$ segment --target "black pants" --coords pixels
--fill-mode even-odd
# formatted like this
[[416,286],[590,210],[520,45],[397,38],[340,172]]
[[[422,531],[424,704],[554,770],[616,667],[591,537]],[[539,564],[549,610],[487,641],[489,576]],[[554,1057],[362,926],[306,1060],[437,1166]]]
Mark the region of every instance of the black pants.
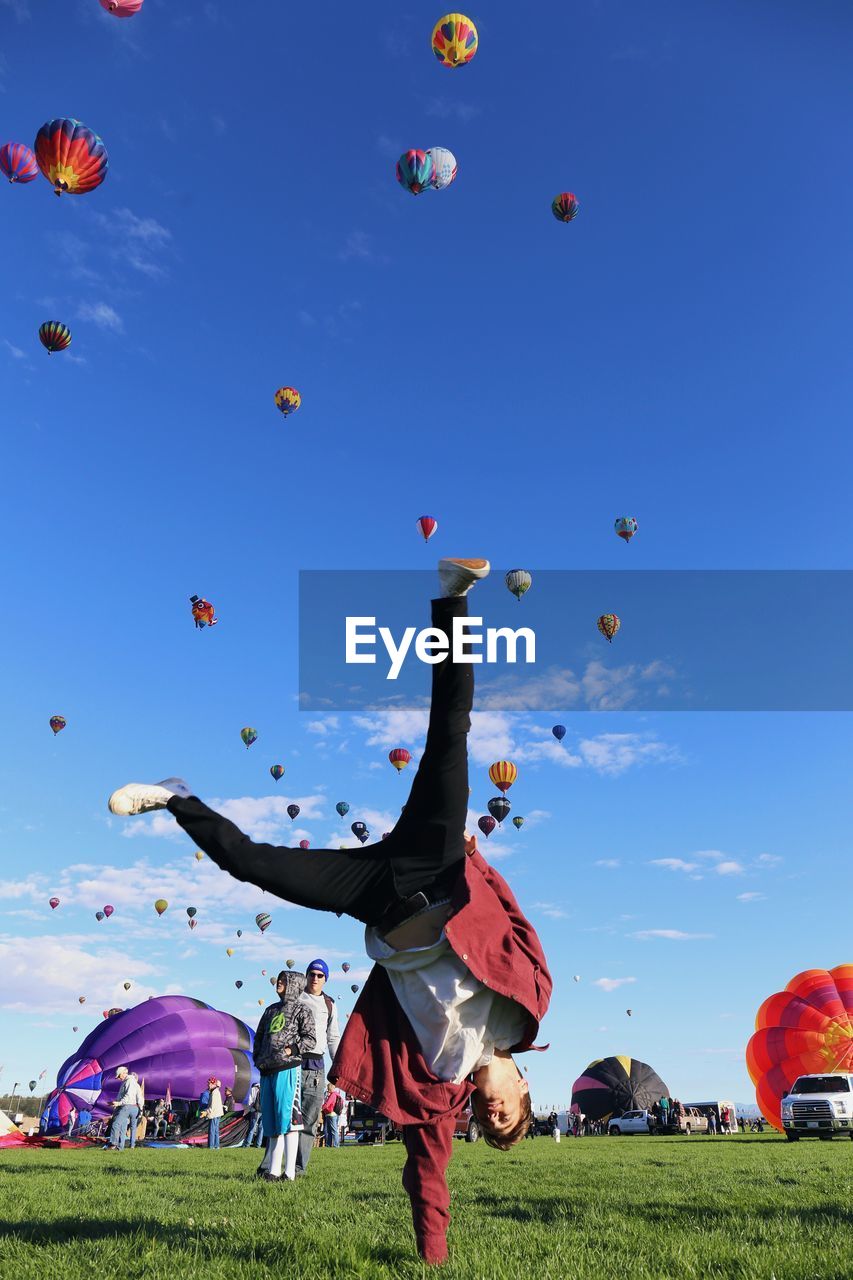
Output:
[[[472,664],[454,664],[448,656],[432,667],[432,700],[426,746],[404,811],[388,838],[356,850],[291,849],[253,842],[232,823],[195,798],[172,797],[167,806],[184,830],[215,863],[238,879],[249,882],[296,905],[350,915],[367,924],[377,924],[389,908],[422,889],[454,879],[464,858],[464,832],[468,799],[467,741],[474,686]],[[467,598],[436,599],[432,604],[432,625],[450,635],[453,617],[467,617]]]

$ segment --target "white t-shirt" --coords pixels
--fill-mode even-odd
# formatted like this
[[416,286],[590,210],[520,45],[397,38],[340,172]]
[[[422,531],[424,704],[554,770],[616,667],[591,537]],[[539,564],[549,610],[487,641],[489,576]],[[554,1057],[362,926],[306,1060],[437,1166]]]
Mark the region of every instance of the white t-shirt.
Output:
[[386,970],[397,1000],[412,1026],[430,1070],[441,1080],[460,1084],[472,1071],[489,1063],[496,1049],[507,1050],[522,1039],[529,1016],[520,1005],[490,990],[475,978],[453,950],[443,931],[436,942],[427,946],[398,951],[391,947],[372,926],[366,926],[365,943],[368,956]]

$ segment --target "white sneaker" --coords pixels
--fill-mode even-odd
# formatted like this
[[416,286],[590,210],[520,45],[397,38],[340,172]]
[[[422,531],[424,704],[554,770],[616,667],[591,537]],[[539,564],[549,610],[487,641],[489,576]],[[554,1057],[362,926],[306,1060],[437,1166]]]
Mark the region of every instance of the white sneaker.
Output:
[[490,571],[490,563],[484,559],[468,559],[444,558],[439,561],[438,570],[443,597],[458,597],[465,596],[475,582],[486,577]]
[[178,779],[167,779],[165,784],[128,784],[112,793],[108,803],[109,811],[118,816],[131,816],[165,808],[169,800],[176,794],[188,796],[190,792],[185,783]]

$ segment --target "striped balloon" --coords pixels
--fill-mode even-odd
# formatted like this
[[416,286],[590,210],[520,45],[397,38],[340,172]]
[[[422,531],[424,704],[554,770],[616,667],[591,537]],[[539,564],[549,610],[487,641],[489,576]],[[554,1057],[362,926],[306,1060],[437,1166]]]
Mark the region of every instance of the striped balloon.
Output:
[[292,387],[286,386],[278,389],[275,394],[275,403],[279,410],[285,417],[299,409],[301,402],[301,396],[298,390]]
[[28,183],[37,178],[39,171],[37,160],[31,149],[23,144],[9,142],[0,147],[0,170],[10,183]]
[[262,934],[271,926],[272,918],[270,914],[266,912],[261,912],[256,915],[255,920],[256,924],[261,932]]
[[570,222],[577,216],[579,209],[579,204],[575,195],[570,192],[562,192],[555,197],[552,202],[552,210],[554,217],[563,222]]
[[70,328],[58,321],[46,321],[39,327],[39,339],[49,353],[64,350],[70,345],[72,338]]
[[284,776],[285,770],[283,765],[275,764],[270,767],[270,773],[274,780],[277,782]]
[[505,580],[507,588],[520,601],[522,597],[530,588],[532,584],[532,576],[528,571],[519,569],[510,570],[506,575]]
[[405,768],[409,763],[411,759],[410,752],[403,748],[398,748],[390,751],[388,757],[391,764],[398,772]]
[[82,194],[92,191],[104,181],[109,163],[106,149],[100,137],[82,123],[72,118],[56,118],[44,124],[37,135],[34,148],[37,162],[42,173],[52,184],[56,194]]
[[397,180],[405,189],[416,195],[429,188],[434,176],[435,168],[432,156],[426,151],[414,149],[408,151],[401,156],[396,168]]
[[420,516],[416,522],[416,526],[426,542],[430,539],[437,530],[438,526],[437,520],[430,516]]
[[504,794],[517,779],[517,767],[509,761],[500,761],[493,763],[489,770],[489,777],[493,784]]

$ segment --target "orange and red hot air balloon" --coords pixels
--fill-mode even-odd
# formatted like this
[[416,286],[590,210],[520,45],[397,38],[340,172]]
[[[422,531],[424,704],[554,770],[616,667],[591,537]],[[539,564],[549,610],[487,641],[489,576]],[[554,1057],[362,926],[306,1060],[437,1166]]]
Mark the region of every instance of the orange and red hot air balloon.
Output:
[[747,1046],[746,1061],[748,1070],[756,1089],[756,1098],[763,1115],[778,1129],[783,1129],[780,1111],[781,1099],[799,1076],[809,1074],[853,1073],[853,963],[831,969],[810,969],[793,977],[783,991],[770,996],[762,1004],[756,1017],[756,1029]]
[[83,194],[92,191],[104,181],[109,163],[106,148],[101,138],[85,125],[72,118],[56,118],[44,124],[35,138],[34,150],[39,169],[52,184],[56,194]]

